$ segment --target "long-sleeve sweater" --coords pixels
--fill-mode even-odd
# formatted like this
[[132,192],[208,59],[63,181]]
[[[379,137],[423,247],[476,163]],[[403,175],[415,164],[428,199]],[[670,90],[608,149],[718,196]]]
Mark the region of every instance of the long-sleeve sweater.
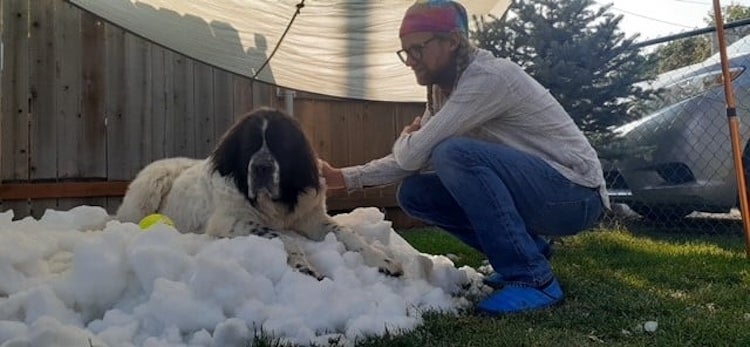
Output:
[[402,134],[394,143],[392,154],[365,164],[342,169],[347,188],[351,190],[397,182],[415,172],[426,168],[433,148],[448,137],[461,136],[506,145],[541,158],[572,182],[591,188],[598,188],[605,206],[610,207],[601,166],[596,152],[568,114],[552,95],[518,65],[506,59],[496,58],[487,50],[478,49],[472,61],[461,75],[455,88],[438,112],[433,117],[426,110],[421,121],[421,128],[409,134]]

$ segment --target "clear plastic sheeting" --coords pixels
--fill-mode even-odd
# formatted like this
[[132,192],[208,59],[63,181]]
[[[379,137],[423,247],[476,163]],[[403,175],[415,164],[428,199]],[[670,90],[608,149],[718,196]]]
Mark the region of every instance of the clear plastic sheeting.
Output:
[[[68,0],[73,4],[97,15],[135,34],[195,59],[234,73],[287,88],[338,97],[383,101],[413,102],[426,100],[424,88],[418,86],[412,73],[398,58],[394,52],[400,49],[398,30],[403,13],[413,1],[397,0],[307,0],[301,9],[272,59],[263,67],[291,21],[301,0]],[[470,16],[492,14],[500,17],[510,4],[510,0],[467,0],[462,2],[466,6]]]

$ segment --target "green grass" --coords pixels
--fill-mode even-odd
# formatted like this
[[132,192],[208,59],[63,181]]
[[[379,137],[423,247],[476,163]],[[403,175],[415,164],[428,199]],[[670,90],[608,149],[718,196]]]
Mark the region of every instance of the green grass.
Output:
[[[552,263],[566,293],[566,299],[561,305],[541,311],[498,317],[483,316],[471,309],[458,315],[428,313],[422,326],[407,333],[368,338],[357,342],[356,346],[378,347],[467,346],[735,346],[750,346],[750,261],[745,256],[743,236],[737,233],[730,235],[703,235],[692,233],[660,232],[652,230],[633,232],[625,230],[597,230],[564,239],[556,245]],[[426,228],[399,232],[406,240],[423,252],[434,254],[453,254],[458,256],[457,266],[467,265],[476,267],[484,263],[484,256],[439,229]],[[252,346],[280,346],[277,340],[257,335]],[[646,321],[658,321],[658,329],[652,334],[641,328]]]
[[[374,338],[359,342],[358,346],[676,346],[750,346],[750,261],[745,257],[743,236],[739,235],[681,235],[674,233],[645,232],[637,234],[621,230],[599,230],[564,239],[562,243],[556,245],[553,266],[566,292],[565,302],[554,308],[537,312],[500,317],[485,317],[471,310],[458,316],[435,314],[428,315],[423,326],[407,334]],[[436,254],[452,253],[461,257],[459,263],[474,266],[481,264],[483,257],[445,233],[435,229],[423,229],[401,232],[420,251]],[[658,321],[658,329],[653,333],[644,332],[642,325],[648,321]]]

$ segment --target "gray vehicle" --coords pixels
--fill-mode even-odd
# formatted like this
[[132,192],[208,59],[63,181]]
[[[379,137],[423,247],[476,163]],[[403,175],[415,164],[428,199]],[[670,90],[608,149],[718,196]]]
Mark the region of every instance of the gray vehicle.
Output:
[[[646,107],[653,111],[641,119],[621,126],[615,130],[620,150],[616,157],[602,159],[611,199],[615,203],[625,203],[634,211],[645,217],[654,219],[681,218],[694,211],[713,212],[727,212],[738,205],[738,193],[728,123],[726,115],[726,101],[723,88],[720,58],[717,53],[703,62],[662,74],[650,86],[662,90],[660,99],[646,103]],[[737,112],[739,117],[742,147],[748,152],[746,144],[750,134],[750,73],[745,71],[750,65],[750,35],[729,46],[727,50],[737,103]]]

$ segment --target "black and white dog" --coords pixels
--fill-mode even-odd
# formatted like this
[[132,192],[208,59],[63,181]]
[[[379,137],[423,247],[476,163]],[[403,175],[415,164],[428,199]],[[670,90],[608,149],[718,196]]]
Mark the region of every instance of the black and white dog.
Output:
[[322,275],[307,260],[301,247],[296,241],[301,236],[311,240],[319,241],[332,231],[348,250],[360,252],[367,265],[378,267],[381,272],[396,276],[402,274],[402,266],[383,251],[370,245],[351,230],[339,225],[327,215],[325,187],[321,182],[316,157],[297,120],[277,109],[261,108],[248,114],[236,122],[224,135],[210,157],[206,159],[171,158],[155,161],[140,171],[129,187],[117,214],[119,221],[138,223],[143,217],[153,213],[161,213],[172,219],[180,232],[203,233],[218,237],[256,235],[270,238],[281,237],[289,256],[287,261],[292,267],[321,279]]

